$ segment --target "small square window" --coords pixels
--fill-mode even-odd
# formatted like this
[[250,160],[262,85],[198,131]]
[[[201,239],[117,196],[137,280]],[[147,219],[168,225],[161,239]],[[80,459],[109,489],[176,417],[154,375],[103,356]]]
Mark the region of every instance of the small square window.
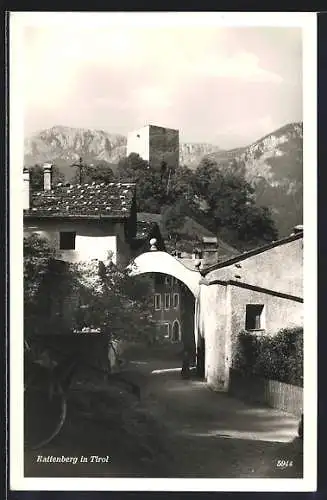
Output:
[[159,294],[155,294],[154,298],[155,310],[160,310],[161,308],[161,295]]
[[165,308],[167,311],[170,307],[170,294],[165,294]]
[[160,323],[156,325],[157,335],[162,338],[166,338],[166,339],[170,337],[170,327],[169,323]]
[[75,246],[76,232],[60,232],[60,249],[65,250],[74,250]]
[[262,304],[247,304],[246,306],[246,310],[245,329],[248,330],[263,330],[264,328],[263,313],[264,309],[264,305]]
[[169,338],[170,336],[170,327],[169,323],[164,323],[163,325],[164,333],[165,331],[164,336],[165,338]]

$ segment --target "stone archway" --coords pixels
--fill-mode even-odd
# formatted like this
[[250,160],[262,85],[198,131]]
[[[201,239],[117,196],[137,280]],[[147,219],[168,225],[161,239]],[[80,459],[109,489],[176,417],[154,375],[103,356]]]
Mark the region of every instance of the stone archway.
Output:
[[136,257],[127,267],[130,275],[135,276],[147,273],[158,273],[170,275],[174,277],[186,285],[195,297],[197,297],[199,292],[199,283],[201,276],[200,272],[197,270],[192,270],[183,265],[179,260],[167,253],[162,251],[152,250],[153,251],[146,252]]
[[[198,316],[195,309],[199,297],[201,275],[199,271],[199,261],[194,261],[194,270],[188,268],[178,259],[168,253],[156,250],[156,240],[150,240],[151,250],[139,255],[133,259],[127,267],[130,276],[136,276],[144,274],[164,274],[172,276],[181,282],[187,289],[187,309],[181,317],[181,321],[179,325],[179,335],[184,345],[184,348],[193,353],[193,359],[196,360],[198,333]],[[191,341],[189,332],[193,336]],[[191,310],[192,314],[188,314]]]

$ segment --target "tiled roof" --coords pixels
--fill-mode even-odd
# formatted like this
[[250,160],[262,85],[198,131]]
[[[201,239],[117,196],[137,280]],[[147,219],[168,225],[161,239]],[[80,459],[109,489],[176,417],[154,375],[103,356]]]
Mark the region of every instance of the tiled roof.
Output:
[[89,184],[64,185],[58,184],[55,188],[50,191],[33,192],[30,209],[25,211],[25,214],[30,215],[46,217],[94,217],[98,216],[105,217],[129,217],[135,192],[135,184],[127,183],[99,183],[93,182]]
[[[202,236],[214,236],[214,234],[190,217],[186,215],[184,222],[184,224],[180,231],[182,235],[191,236],[195,235]],[[161,214],[157,214],[144,212],[137,213],[137,220],[141,222],[155,222],[159,225],[160,229],[163,234],[165,233],[163,226]]]

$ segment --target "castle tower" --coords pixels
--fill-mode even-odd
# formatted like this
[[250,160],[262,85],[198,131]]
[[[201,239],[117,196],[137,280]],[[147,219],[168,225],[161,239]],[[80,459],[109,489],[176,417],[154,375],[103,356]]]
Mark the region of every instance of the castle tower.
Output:
[[179,164],[179,131],[180,130],[151,125],[147,125],[142,128],[129,133],[128,132],[127,145],[127,157],[132,153],[137,153],[140,157],[149,162],[150,167],[160,166],[164,163],[169,168],[175,170]]

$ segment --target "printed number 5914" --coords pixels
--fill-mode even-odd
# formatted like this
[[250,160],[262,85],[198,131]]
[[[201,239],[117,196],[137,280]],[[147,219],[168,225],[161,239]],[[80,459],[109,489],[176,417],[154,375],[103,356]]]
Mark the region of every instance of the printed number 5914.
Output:
[[293,465],[293,461],[289,460],[283,460],[281,459],[277,461],[277,467],[279,468],[283,468],[292,467]]

